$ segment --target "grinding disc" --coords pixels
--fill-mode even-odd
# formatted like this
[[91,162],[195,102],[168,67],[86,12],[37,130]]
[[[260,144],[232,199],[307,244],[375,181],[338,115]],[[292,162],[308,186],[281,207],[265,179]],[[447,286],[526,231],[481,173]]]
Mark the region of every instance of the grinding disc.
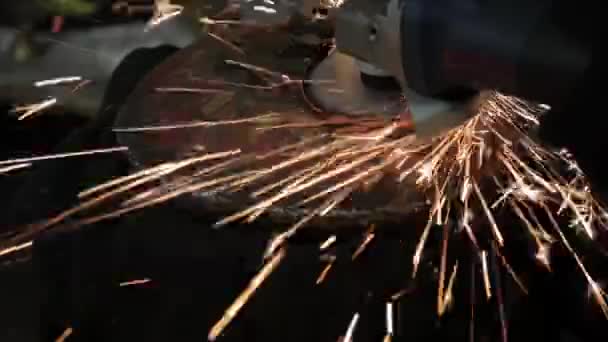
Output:
[[[196,121],[236,120],[271,113],[279,113],[281,117],[297,122],[313,123],[323,119],[325,114],[316,112],[300,86],[255,89],[255,85],[262,85],[260,78],[247,69],[225,61],[236,61],[266,68],[288,76],[293,80],[306,78],[311,62],[320,59],[318,46],[296,43],[286,29],[272,30],[266,29],[248,30],[232,36],[238,47],[208,35],[192,46],[179,51],[147,75],[130,96],[114,125],[119,128],[171,125]],[[305,140],[329,129],[325,127],[259,130],[254,124],[238,124],[142,132],[120,132],[116,134],[120,143],[129,147],[131,162],[139,169],[192,156],[204,150],[209,153],[240,149],[243,154],[252,153],[258,155]],[[343,226],[367,226],[370,222],[379,223],[387,221],[404,223],[413,219],[417,209],[425,205],[409,184],[397,183],[393,177],[385,177],[369,189],[353,193],[350,199],[324,216],[314,220],[311,225],[332,229]],[[233,192],[200,192],[180,197],[180,203],[196,213],[218,212],[222,214],[231,214],[256,202],[250,195],[250,189]],[[273,222],[292,222],[310,213],[311,208],[294,205],[303,198],[296,196],[292,200],[279,203],[267,212]],[[258,169],[275,165],[279,160],[274,157],[262,160],[251,160],[242,169]],[[271,184],[306,166],[301,164],[265,178],[263,184]],[[166,92],[160,88],[185,88],[202,90],[198,92]],[[327,185],[321,184],[307,193],[323,190]],[[181,174],[170,177],[183,177],[188,175]]]
[[332,80],[332,83],[326,82],[313,83],[308,89],[309,95],[326,111],[331,112],[348,113],[352,115],[383,115],[390,118],[397,116],[407,111],[407,106],[404,102],[399,88],[387,89],[375,89],[364,84],[362,80],[360,70],[354,58],[334,50],[328,57],[324,59],[311,71],[310,78],[314,80]]

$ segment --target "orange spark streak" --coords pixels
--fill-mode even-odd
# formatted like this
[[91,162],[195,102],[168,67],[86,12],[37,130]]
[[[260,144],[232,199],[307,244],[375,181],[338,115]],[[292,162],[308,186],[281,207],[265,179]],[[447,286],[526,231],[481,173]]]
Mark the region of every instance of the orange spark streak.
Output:
[[336,236],[334,235],[332,235],[320,245],[320,250],[323,251],[328,248],[335,243],[336,239]]
[[77,152],[56,154],[46,155],[35,157],[23,158],[19,158],[0,161],[0,165],[17,164],[39,161],[59,159],[75,157],[83,156],[87,156],[97,154],[110,153],[127,151],[129,149],[126,147],[116,147],[114,148],[99,149]]
[[29,248],[33,245],[33,241],[29,241],[22,244],[15,246],[10,247],[2,250],[0,250],[0,257],[10,254]]
[[18,163],[20,164],[12,165],[0,168],[0,174],[5,173],[12,172],[10,171],[18,170],[30,167],[33,164],[29,163]]
[[355,260],[367,247],[375,237],[374,231],[375,227],[373,224],[369,229],[364,240],[362,242],[352,256],[352,260]]
[[23,120],[35,114],[40,112],[53,106],[57,103],[57,98],[50,98],[44,101],[34,104],[16,107],[14,110],[17,114],[23,112],[18,118],[18,120]]
[[73,328],[69,327],[64,330],[64,332],[54,341],[57,342],[64,342],[71,336],[73,332]]
[[440,316],[443,314],[445,306],[444,303],[445,294],[444,293],[445,280],[445,276],[447,264],[447,252],[448,248],[449,234],[448,228],[446,225],[443,229],[443,235],[441,253],[440,269],[438,283],[437,308],[438,315]]
[[234,120],[216,121],[198,121],[172,125],[154,126],[141,127],[123,128],[114,128],[113,131],[116,132],[127,133],[139,132],[158,131],[180,129],[190,128],[205,127],[209,127],[225,125],[232,125],[246,123],[250,123],[279,117],[277,113],[269,113],[267,114],[258,116],[250,118]]
[[349,325],[346,333],[343,339],[343,342],[352,342],[355,329],[356,329],[358,322],[360,318],[360,314],[359,313],[355,313]]
[[145,284],[151,282],[151,279],[145,278],[144,279],[140,279],[123,282],[120,283],[119,286],[122,287],[130,286],[139,285]]
[[212,328],[208,337],[209,341],[215,341],[216,339],[230,323],[259,287],[277,267],[283,259],[286,253],[284,248],[277,251],[277,252],[273,257],[251,281],[247,287],[237,298],[229,308],[225,312],[223,316]]
[[332,267],[333,267],[335,260],[335,258],[332,258],[327,264],[322,271],[318,277],[316,281],[316,285],[318,285],[324,281]]
[[492,293],[490,280],[489,275],[487,260],[487,251],[483,250],[481,253],[482,268],[484,284],[486,296],[488,300],[492,297]]

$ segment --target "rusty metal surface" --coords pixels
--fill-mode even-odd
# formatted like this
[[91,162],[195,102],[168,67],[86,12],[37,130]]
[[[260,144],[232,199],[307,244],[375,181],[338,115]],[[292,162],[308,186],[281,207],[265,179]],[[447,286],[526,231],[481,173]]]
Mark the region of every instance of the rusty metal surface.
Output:
[[[320,120],[299,86],[281,87],[270,90],[231,86],[225,83],[260,84],[260,79],[249,70],[225,63],[228,59],[263,67],[288,75],[293,79],[305,79],[310,66],[322,53],[317,45],[294,38],[289,28],[266,28],[243,29],[236,35],[232,32],[216,32],[227,39],[237,41],[244,54],[211,36],[205,36],[197,43],[176,53],[147,76],[130,96],[116,122],[115,127],[134,127],[168,125],[198,121],[211,121],[241,119],[273,112],[296,121],[314,122]],[[131,160],[138,169],[194,155],[203,149],[207,152],[218,152],[239,148],[245,153],[261,154],[302,140],[322,132],[325,128],[296,128],[261,131],[251,124],[232,125],[168,130],[149,132],[117,132],[119,142],[129,147]],[[386,177],[370,189],[355,193],[350,200],[312,223],[322,227],[360,226],[387,221],[396,222],[412,219],[414,213],[424,204],[410,185],[396,183],[392,177]],[[229,214],[254,203],[249,191],[245,190],[231,193],[197,193],[181,198],[179,202],[194,211],[207,212],[215,210]],[[293,206],[298,197],[269,210],[270,217],[277,222],[290,222],[310,212],[310,208]],[[251,160],[243,168],[258,169],[278,163],[276,157],[260,161]],[[215,92],[197,93],[158,92],[159,88],[215,89]],[[265,178],[264,185],[276,182],[304,166],[299,166]],[[323,189],[322,185],[311,191]]]

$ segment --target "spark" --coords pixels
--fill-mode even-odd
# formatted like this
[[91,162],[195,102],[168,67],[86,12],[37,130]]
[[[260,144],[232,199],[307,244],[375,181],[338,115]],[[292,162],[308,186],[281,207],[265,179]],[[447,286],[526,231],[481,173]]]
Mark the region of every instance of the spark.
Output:
[[181,93],[204,94],[223,94],[234,95],[234,92],[228,91],[221,89],[196,88],[179,87],[158,87],[154,90],[158,92],[169,93]]
[[22,106],[18,106],[14,108],[14,112],[22,114],[18,118],[18,120],[23,120],[43,111],[53,106],[58,102],[57,98],[54,97],[47,99],[35,104],[33,104]]
[[8,173],[15,170],[19,170],[30,167],[33,164],[29,163],[16,163],[18,164],[1,167],[0,168],[0,174],[7,173]]
[[601,288],[595,280],[591,276],[584,265],[582,261],[571,245],[570,243],[564,234],[559,228],[552,214],[548,208],[544,206],[544,208],[556,231],[565,247],[566,247],[574,258],[579,268],[585,277],[589,285],[589,290],[600,307],[607,320],[608,318],[608,304],[606,300],[605,296]]
[[253,118],[241,119],[237,120],[215,121],[199,121],[180,124],[157,126],[136,127],[126,128],[114,128],[113,131],[118,132],[124,133],[129,132],[133,133],[138,132],[159,131],[189,128],[208,127],[249,123],[262,122],[266,120],[272,119],[277,117],[279,115],[276,113],[270,113],[258,116]]
[[88,80],[82,80],[72,88],[71,92],[74,93],[75,93],[81,89],[85,86],[92,83],[94,81]]
[[491,224],[492,230],[497,241],[501,247],[504,243],[504,239],[496,222],[493,215],[488,207],[486,201],[477,184],[473,183],[473,187],[476,193],[486,215]]
[[71,327],[67,327],[63,332],[55,341],[56,342],[65,342],[73,333],[73,328]]
[[345,0],[321,0],[320,2],[322,6],[330,8],[337,8],[342,6],[345,2]]
[[355,329],[356,329],[358,322],[360,318],[360,314],[359,313],[355,313],[352,318],[342,341],[345,342],[352,342]]
[[491,251],[492,263],[494,271],[493,274],[494,282],[496,285],[496,295],[498,308],[499,318],[501,326],[501,330],[502,342],[507,342],[508,338],[507,320],[505,312],[503,296],[503,288],[502,290],[500,275],[498,271],[497,255],[496,248],[497,250],[496,244],[492,244]]
[[278,12],[274,9],[266,6],[256,5],[258,6],[254,6],[253,9],[255,11],[263,12],[267,14],[275,14]]
[[122,282],[118,285],[121,287],[133,286],[138,285],[148,284],[147,283],[151,282],[151,279],[145,278],[143,279],[139,279],[123,282]]
[[172,18],[181,14],[184,8],[182,5],[172,4],[170,0],[155,0],[154,7],[154,11],[153,16],[148,23],[148,28],[158,25]]
[[412,277],[413,279],[416,275],[422,256],[422,252],[431,229],[433,221],[429,219],[427,224],[419,241],[417,245],[415,253],[413,259],[413,268]]
[[434,166],[432,163],[428,162],[426,163],[425,163],[418,169],[419,177],[416,182],[418,183],[416,184],[422,184],[430,181],[433,175],[434,170]]
[[112,180],[82,191],[77,196],[82,199],[90,196],[100,192],[107,189],[138,179],[145,176],[150,176],[165,171],[175,164],[169,163],[163,163],[155,167],[148,168],[138,172]]
[[412,292],[412,289],[410,288],[404,288],[391,296],[390,298],[393,302],[397,301],[402,297]]
[[540,244],[540,245],[536,254],[535,255],[536,259],[538,260],[550,270],[551,269],[550,264],[549,258],[550,256],[550,251],[549,247],[545,244]]
[[589,238],[593,239],[595,235],[593,230],[590,225],[588,220],[586,220],[580,209],[573,201],[570,195],[565,192],[561,187],[558,187],[558,191],[562,194],[562,197],[564,201],[564,204],[571,208],[572,212],[575,213],[576,222],[581,223],[583,227]]
[[272,238],[269,241],[266,248],[264,255],[264,260],[268,260],[277,253],[274,253],[284,244],[286,237],[285,238],[285,233],[281,233],[276,235]]
[[335,243],[336,239],[336,235],[332,235],[320,245],[320,250],[323,251],[325,250]]
[[285,186],[281,189],[284,191],[300,183],[304,180],[313,176],[319,173],[326,163],[320,163],[304,169],[298,172],[295,172],[289,176],[278,182],[270,184],[252,193],[252,197],[260,197],[265,194],[280,187]]
[[453,301],[453,288],[458,272],[458,263],[456,263],[453,268],[452,272],[448,281],[448,284],[445,293],[445,295],[442,300],[442,305],[441,310],[438,311],[439,316],[443,315],[450,307]]
[[251,281],[247,287],[237,298],[229,308],[225,312],[221,319],[213,326],[209,334],[208,339],[210,341],[215,341],[235,317],[242,308],[248,301],[254,293],[282,261],[286,253],[285,249],[280,249],[273,257]]
[[199,20],[201,24],[210,25],[246,25],[246,23],[239,20],[218,20],[212,19],[208,17],[204,17]]
[[66,84],[83,81],[82,77],[78,76],[66,76],[64,77],[60,77],[52,79],[44,80],[35,82],[34,85],[37,87],[53,86],[57,85]]
[[211,32],[207,32],[207,36],[208,35],[221,43],[225,46],[236,52],[241,55],[246,55],[245,51],[239,47],[225,39],[216,34]]
[[375,227],[376,226],[372,225],[367,232],[365,237],[359,246],[353,254],[352,256],[352,260],[355,260],[358,256],[362,254],[363,252],[372,241],[375,237],[375,233],[374,232]]
[[485,290],[486,296],[488,300],[492,297],[492,290],[491,285],[488,268],[488,260],[487,251],[483,250],[485,251],[482,251],[480,256],[482,264],[483,279],[484,283]]
[[[240,175],[231,175],[221,178],[198,183],[174,190],[162,195],[146,201],[137,202],[118,210],[84,219],[79,222],[80,225],[87,225],[122,216],[128,213],[132,212],[160,204],[185,194],[203,190],[203,189],[211,187],[220,182],[234,179]],[[97,200],[93,198],[93,201],[87,202],[87,206],[77,207],[70,211],[67,211],[57,216],[51,221],[47,222],[43,227],[46,227],[60,221],[64,220],[75,213],[91,207],[95,205]],[[116,192],[112,195],[115,195],[120,192]],[[108,197],[103,198],[107,199]]]
[[524,294],[528,295],[528,290],[520,278],[515,272],[511,266],[503,255],[499,253],[498,249],[496,249],[498,255],[500,259],[503,266],[508,272],[519,287]]
[[594,281],[594,282],[588,285],[587,294],[587,298],[590,299],[595,297],[598,292],[602,295],[602,297],[608,298],[608,296],[605,291],[604,289],[605,285],[604,283],[599,283]]
[[225,60],[226,65],[233,65],[256,73],[260,78],[264,79],[268,78],[275,81],[268,86],[259,86],[242,83],[220,82],[223,84],[248,88],[257,89],[264,89],[271,90],[283,86],[291,84],[335,84],[336,80],[319,80],[301,79],[303,80],[293,79],[285,74],[276,72],[259,66],[229,59]]
[[384,342],[389,342],[391,341],[393,336],[394,336],[394,327],[393,318],[394,314],[393,309],[393,303],[391,302],[387,302],[386,305],[386,334],[384,340]]
[[33,246],[33,241],[29,241],[16,246],[11,246],[11,247],[0,250],[0,257],[7,255],[26,249],[28,249]]
[[319,275],[316,281],[316,285],[318,285],[322,283],[325,279],[332,268],[335,262],[336,257],[332,257],[328,262]]
[[123,152],[128,150],[128,147],[120,146],[122,147],[117,147],[101,149],[96,149],[77,152],[64,153],[56,154],[52,154],[34,157],[12,159],[0,161],[0,165],[19,164],[41,161],[60,159],[71,158],[75,157],[88,156],[99,154],[113,153],[118,152]]
[[323,181],[337,176],[351,170],[356,167],[366,162],[379,156],[382,152],[376,152],[365,155],[329,172],[319,176],[295,187],[289,191],[284,191],[261,202],[243,210],[233,215],[227,217],[219,221],[215,226],[221,226],[226,224],[256,213],[261,214],[260,210],[263,211],[275,203],[293,194],[301,191],[312,186],[322,182]]
[[528,219],[521,210],[515,203],[511,202],[511,205],[515,213],[521,220],[528,229],[532,237],[537,245],[537,251],[535,255],[536,259],[549,270],[551,270],[549,258],[549,249],[547,245],[542,242],[538,236],[538,232],[533,226]]
[[440,268],[438,281],[439,287],[438,285],[437,307],[437,311],[439,316],[443,315],[446,306],[444,300],[447,295],[444,291],[447,255],[449,232],[447,226],[443,230],[443,237],[442,242]]
[[[230,151],[211,154],[206,154],[177,162],[169,163],[162,167],[151,173],[142,172],[137,178],[132,181],[87,200],[52,217],[39,224],[35,225],[33,231],[28,231],[22,234],[19,234],[9,241],[21,241],[26,238],[30,239],[30,235],[34,235],[62,222],[68,218],[74,215],[101,204],[126,192],[148,184],[166,175],[205,161],[225,158],[240,153],[240,149]],[[162,203],[185,194],[201,190],[215,185],[224,181],[234,179],[240,176],[238,174],[188,185],[177,189],[147,201],[128,206],[124,208],[83,219],[78,222],[79,225],[85,225],[116,217],[138,210]],[[0,250],[0,255],[5,255],[14,251],[11,245]],[[73,156],[75,154],[64,154],[59,157]],[[113,180],[114,183],[120,183],[120,181]],[[91,151],[85,152],[89,154]],[[58,157],[57,155],[51,157]]]

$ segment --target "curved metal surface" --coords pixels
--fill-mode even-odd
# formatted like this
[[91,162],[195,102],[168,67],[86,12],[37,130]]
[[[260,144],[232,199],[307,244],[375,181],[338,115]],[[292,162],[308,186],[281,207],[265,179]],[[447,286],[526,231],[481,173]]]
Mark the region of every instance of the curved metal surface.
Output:
[[[319,59],[319,50],[313,46],[294,45],[290,35],[283,30],[249,30],[240,36],[240,48],[246,53],[242,54],[211,36],[204,37],[194,45],[178,52],[145,77],[130,97],[117,120],[116,128],[168,125],[198,121],[212,121],[241,119],[273,112],[298,122],[312,122],[319,121],[300,87],[281,87],[270,90],[238,86],[233,84],[260,84],[258,79],[250,70],[227,64],[225,60],[234,60],[280,72],[295,80],[307,77],[308,61]],[[299,142],[323,132],[325,128],[296,128],[261,130],[250,124],[229,125],[143,132],[118,132],[119,143],[129,146],[131,159],[138,169],[194,155],[203,149],[207,152],[218,152],[239,148],[245,153],[263,154],[281,147]],[[366,226],[370,223],[395,222],[403,223],[414,218],[412,214],[424,204],[409,184],[398,183],[391,177],[385,177],[370,189],[354,193],[348,201],[324,216],[312,221],[310,225],[331,228],[346,226]],[[179,199],[181,204],[195,211],[208,213],[212,209],[229,215],[255,202],[247,189],[232,193],[196,193]],[[275,207],[268,212],[274,222],[291,222],[310,213],[310,208],[294,206],[301,197],[296,197]],[[265,178],[263,184],[272,184],[305,167],[305,162],[294,167]],[[258,169],[275,165],[281,158],[270,158],[262,160],[250,160],[242,169]],[[159,91],[159,88],[177,88],[206,89],[201,93],[182,93]],[[311,192],[325,188],[328,184],[322,184]]]

